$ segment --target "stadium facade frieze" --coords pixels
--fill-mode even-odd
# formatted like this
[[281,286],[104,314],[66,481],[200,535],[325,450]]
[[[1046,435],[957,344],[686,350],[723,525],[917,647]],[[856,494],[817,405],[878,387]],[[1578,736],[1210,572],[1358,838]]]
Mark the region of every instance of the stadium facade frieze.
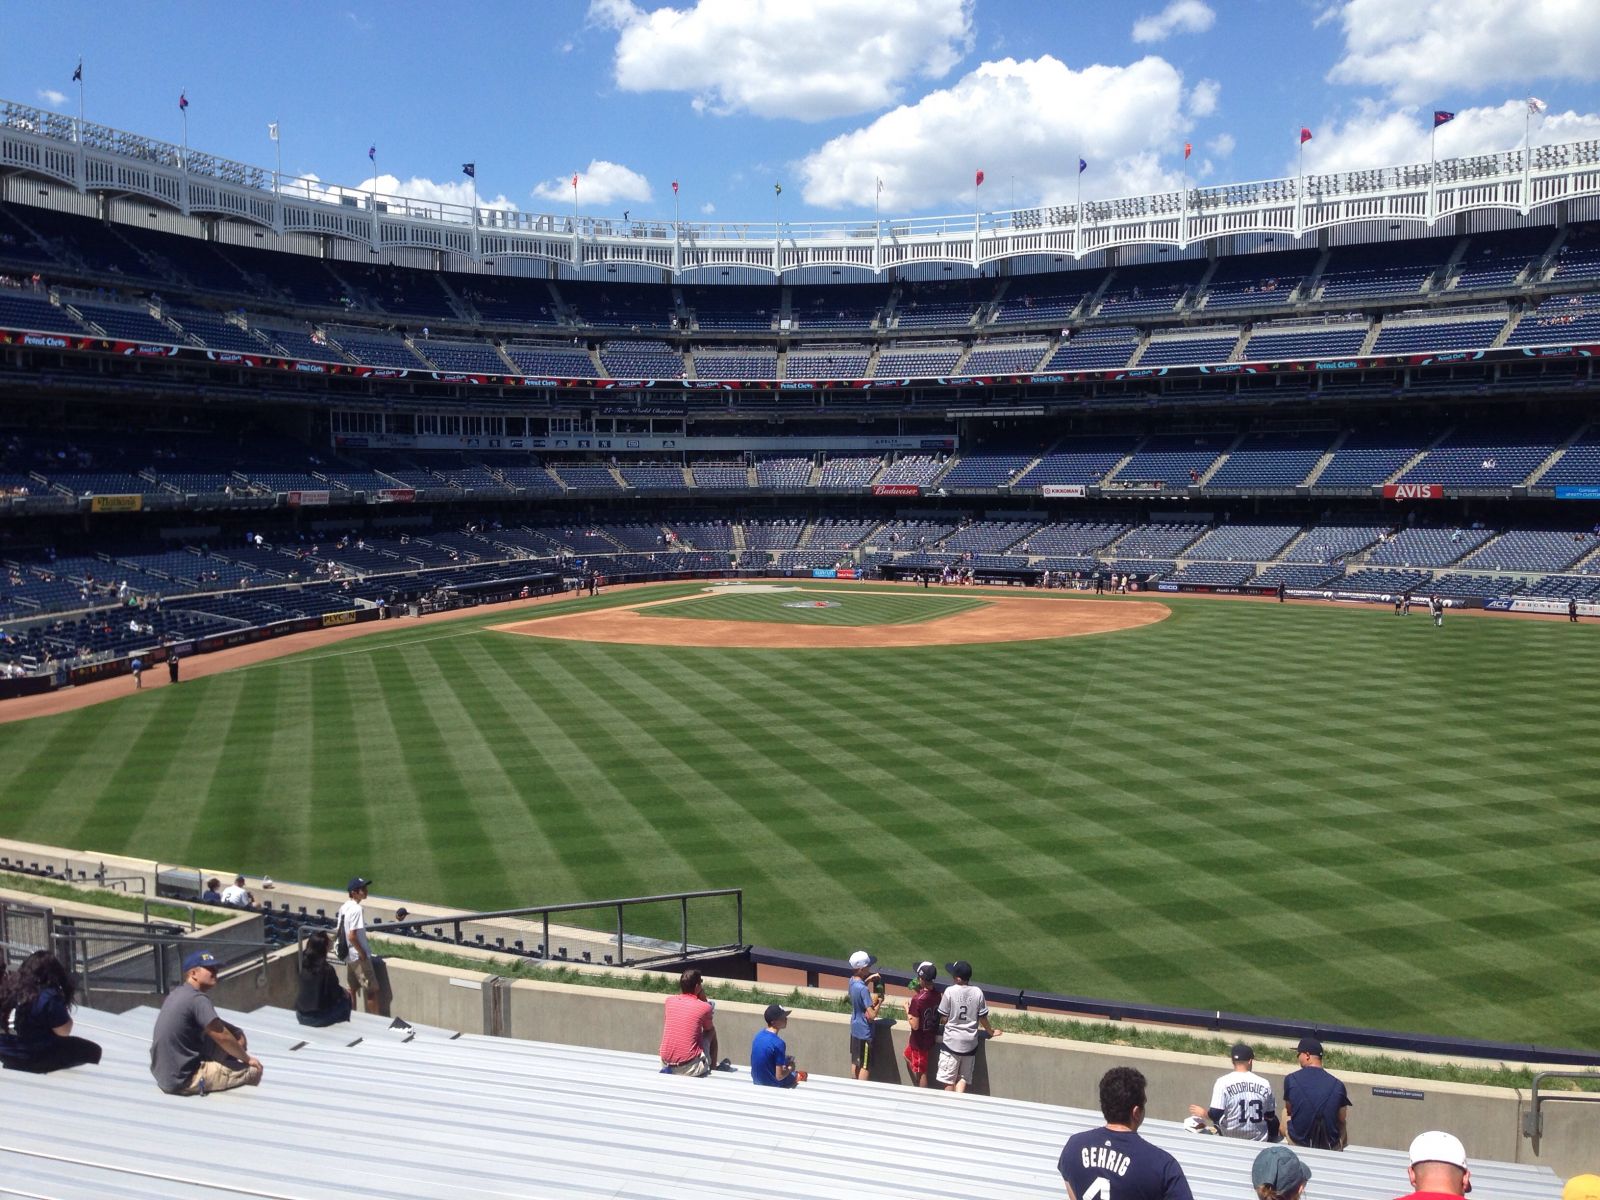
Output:
[[1465,158],[1181,189],[1146,195],[947,216],[868,218],[815,222],[617,220],[603,216],[539,214],[392,195],[299,178],[15,101],[0,101],[0,167],[84,193],[137,196],[188,216],[239,222],[278,234],[310,234],[384,249],[417,248],[490,268],[501,260],[528,259],[583,269],[629,265],[673,274],[732,266],[781,275],[809,267],[877,274],[922,263],[959,263],[974,267],[1036,255],[1074,258],[1126,246],[1165,245],[1182,248],[1211,239],[1247,234],[1299,237],[1376,220],[1429,228],[1458,215],[1499,209],[1526,217],[1536,209],[1600,195],[1600,143],[1592,140],[1521,148]]

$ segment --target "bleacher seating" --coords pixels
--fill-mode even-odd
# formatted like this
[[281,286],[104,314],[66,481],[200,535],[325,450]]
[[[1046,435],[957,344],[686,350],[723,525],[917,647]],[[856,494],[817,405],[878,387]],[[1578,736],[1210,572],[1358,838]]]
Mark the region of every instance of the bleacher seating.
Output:
[[748,468],[741,463],[695,463],[691,469],[695,487],[713,489],[744,489],[749,487]]
[[907,453],[900,456],[887,468],[877,482],[884,484],[911,484],[926,485],[932,482],[944,465],[943,459],[939,456]]
[[1454,291],[1461,292],[1485,289],[1503,289],[1513,286],[1524,270],[1545,251],[1552,239],[1552,232],[1548,227],[1523,230],[1508,230],[1495,234],[1492,238],[1475,237],[1468,246],[1458,265],[1452,285]]
[[1314,267],[1319,256],[1315,250],[1260,253],[1225,257],[1218,260],[1206,287],[1203,307],[1207,313],[1231,309],[1286,305],[1304,278]]
[[1047,347],[1041,343],[1005,345],[986,345],[975,348],[962,366],[963,373],[969,376],[982,376],[1002,374],[1026,374],[1034,372],[1044,357]]
[[1161,558],[1172,558],[1194,542],[1207,531],[1207,526],[1197,523],[1152,523],[1135,527],[1109,550],[1118,561]]
[[1383,354],[1489,348],[1504,326],[1506,317],[1502,315],[1456,319],[1437,318],[1414,321],[1385,321],[1372,350],[1373,354]]
[[413,346],[440,370],[445,372],[499,375],[507,372],[506,365],[492,345],[482,342],[457,342],[431,338],[414,342]]
[[1139,367],[1222,363],[1227,361],[1238,341],[1239,331],[1234,328],[1216,336],[1188,336],[1151,338],[1138,362]]
[[1322,276],[1319,291],[1321,300],[1352,299],[1418,292],[1429,277],[1450,257],[1455,245],[1455,238],[1444,237],[1336,247]]
[[694,377],[702,379],[753,380],[771,380],[777,377],[777,353],[773,350],[752,347],[733,351],[712,350],[702,347],[693,351]]
[[1334,435],[1330,433],[1263,433],[1250,433],[1235,447],[1230,450],[1227,458],[1206,483],[1210,488],[1292,488],[1303,482],[1331,444]]
[[97,327],[110,337],[141,342],[176,345],[180,340],[171,327],[152,316],[145,306],[93,304],[79,302],[73,306],[85,321]]
[[781,299],[781,288],[774,286],[760,287],[738,286],[691,286],[682,289],[684,305],[693,313],[696,327],[702,330],[717,330],[767,332],[774,328]]
[[1013,277],[997,309],[993,322],[994,326],[1029,324],[1063,325],[1075,312],[1084,299],[1100,282],[1100,275],[1095,273],[1082,283],[1069,279],[1058,280],[1046,278]]
[[1256,572],[1253,564],[1203,561],[1187,563],[1168,574],[1166,578],[1172,581],[1205,584],[1217,586],[1238,586],[1248,581]]
[[684,374],[684,355],[661,342],[628,340],[612,340],[600,349],[600,358],[607,374],[613,378],[635,379],[678,378]]
[[1490,531],[1455,528],[1419,528],[1404,528],[1368,552],[1366,561],[1374,566],[1421,567],[1435,568],[1450,565],[1470,553],[1493,535]]
[[1358,552],[1375,543],[1380,535],[1389,532],[1388,527],[1375,525],[1328,525],[1315,525],[1283,555],[1285,562],[1299,564],[1331,564]]
[[1352,432],[1335,452],[1331,460],[1314,485],[1319,488],[1342,487],[1369,487],[1382,483],[1395,474],[1433,439],[1434,434],[1403,428],[1360,430]]
[[762,489],[777,490],[794,490],[808,486],[813,462],[807,457],[775,455],[764,455],[757,458],[756,467],[757,486]]
[[1512,530],[1501,535],[1461,561],[1458,565],[1465,570],[1511,572],[1559,572],[1567,569],[1600,546],[1600,538],[1591,532]]
[[1185,486],[1198,481],[1233,439],[1227,437],[1213,438],[1190,435],[1159,435],[1150,438],[1132,455],[1131,460],[1118,471],[1115,481],[1136,481],[1161,482],[1173,487]]
[[1538,478],[1536,486],[1542,488],[1561,486],[1590,485],[1600,483],[1600,425],[1594,426],[1564,450],[1560,457]]
[[624,463],[618,467],[618,472],[629,487],[658,490],[682,490],[686,488],[682,466],[677,464],[662,464]]
[[867,486],[883,465],[881,457],[876,455],[840,453],[827,455],[822,469],[819,484],[820,490],[856,490]]
[[1009,485],[1036,457],[1029,453],[1012,454],[972,452],[962,456],[940,481],[940,486],[947,488],[980,488],[991,489]]
[[961,345],[950,345],[905,346],[881,351],[874,372],[875,378],[924,378],[949,376],[953,373],[962,355]]
[[1069,437],[1056,444],[1036,465],[1013,482],[1013,489],[1046,485],[1071,485],[1096,483],[1124,457],[1132,452],[1137,440],[1131,437]]
[[1242,356],[1246,362],[1309,359],[1347,358],[1358,354],[1369,332],[1367,324],[1333,324],[1322,322],[1285,322],[1257,324],[1253,329]]
[[1045,525],[1028,536],[1027,542],[1030,554],[1057,557],[1087,557],[1129,531],[1130,525],[1113,522],[1066,522]]
[[1237,561],[1263,561],[1275,557],[1291,539],[1301,532],[1297,526],[1285,525],[1242,525],[1224,525],[1212,530],[1182,553],[1185,558]]
[[1275,587],[1281,584],[1288,589],[1318,589],[1329,585],[1340,577],[1343,569],[1325,565],[1290,564],[1284,563],[1267,567],[1247,582],[1255,585]]
[[1572,431],[1569,424],[1532,423],[1511,427],[1497,423],[1468,424],[1463,423],[1427,452],[1417,464],[1400,477],[1400,481],[1428,482],[1467,488],[1507,488],[1520,483],[1540,465]]
[[1533,312],[1525,314],[1507,339],[1507,346],[1526,346],[1565,344],[1600,339],[1600,299],[1590,294],[1581,296],[1548,296]]
[[523,374],[536,377],[575,378],[594,378],[598,376],[593,360],[586,350],[553,344],[512,342],[505,346],[505,353]]
[[825,348],[809,348],[804,352],[791,350],[785,359],[784,378],[797,380],[836,379],[859,379],[865,377],[870,361],[870,353],[865,347],[842,346]]
[[589,490],[620,490],[621,486],[609,468],[601,464],[587,463],[550,463],[552,469],[566,487],[574,489]]
[[1042,369],[1046,371],[1060,371],[1106,369],[1125,366],[1134,353],[1140,334],[1134,327],[1112,327],[1080,332],[1058,346]]

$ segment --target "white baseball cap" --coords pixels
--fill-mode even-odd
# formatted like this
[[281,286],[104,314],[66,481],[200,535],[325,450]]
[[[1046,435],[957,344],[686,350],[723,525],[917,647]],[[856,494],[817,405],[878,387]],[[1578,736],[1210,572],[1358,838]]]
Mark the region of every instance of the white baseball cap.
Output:
[[1441,1131],[1428,1131],[1420,1134],[1412,1141],[1409,1152],[1410,1164],[1414,1166],[1426,1162],[1442,1162],[1463,1170],[1467,1170],[1467,1157],[1463,1143],[1455,1135]]
[[877,962],[876,957],[863,950],[858,950],[850,955],[849,964],[852,969],[857,969],[873,965]]

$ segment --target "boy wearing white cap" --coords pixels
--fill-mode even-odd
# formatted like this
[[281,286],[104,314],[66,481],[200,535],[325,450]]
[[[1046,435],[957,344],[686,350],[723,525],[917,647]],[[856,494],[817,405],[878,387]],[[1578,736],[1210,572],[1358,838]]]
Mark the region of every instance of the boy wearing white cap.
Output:
[[884,994],[880,986],[875,990],[867,981],[876,979],[874,968],[876,957],[863,950],[858,950],[851,955],[849,962],[852,972],[849,984],[849,995],[851,1006],[850,1037],[850,1055],[852,1078],[862,1080],[869,1078],[872,1025],[878,1018]]
[[1429,1131],[1417,1135],[1410,1145],[1408,1177],[1413,1190],[1404,1200],[1445,1200],[1466,1195],[1472,1190],[1464,1144],[1455,1135],[1440,1131]]

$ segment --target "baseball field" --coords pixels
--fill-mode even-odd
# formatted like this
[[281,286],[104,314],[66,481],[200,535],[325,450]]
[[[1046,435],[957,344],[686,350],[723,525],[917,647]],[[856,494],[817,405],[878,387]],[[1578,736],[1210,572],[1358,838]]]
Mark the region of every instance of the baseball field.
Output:
[[[499,907],[729,885],[745,888],[748,941],[841,957],[864,945],[895,966],[967,956],[981,980],[1074,993],[1470,1036],[1600,1048],[1600,771],[1600,627],[1451,614],[1440,630],[1424,614],[1176,597],[1081,599],[808,584],[805,591],[704,595],[702,584],[665,586],[394,629],[135,694],[67,713],[0,725],[0,835],[330,884],[370,872],[379,893],[460,906]],[[1010,629],[1001,641],[962,632]]]

